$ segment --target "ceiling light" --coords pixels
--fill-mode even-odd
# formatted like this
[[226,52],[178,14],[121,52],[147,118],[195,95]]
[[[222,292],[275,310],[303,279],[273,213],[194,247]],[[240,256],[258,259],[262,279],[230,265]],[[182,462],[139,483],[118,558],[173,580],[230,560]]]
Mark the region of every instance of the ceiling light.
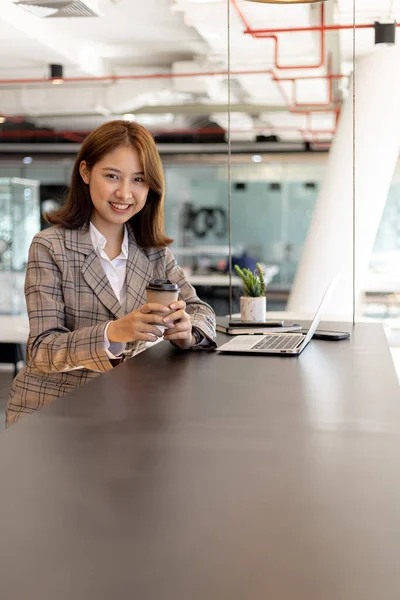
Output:
[[252,161],[255,163],[261,163],[262,161],[262,156],[260,155],[253,155],[252,157]]
[[270,4],[280,4],[289,5],[293,4],[310,3],[320,2],[321,0],[246,0],[248,1],[261,3]]
[[170,113],[150,114],[145,113],[141,113],[136,116],[136,122],[146,127],[154,127],[162,125],[167,125],[172,124],[175,118],[174,114]]
[[127,114],[123,114],[122,119],[123,117],[123,120],[131,122],[131,121],[135,121],[135,115],[131,113],[125,113]]
[[3,124],[6,120],[6,118],[2,116],[0,118],[0,124]]
[[29,156],[27,156],[23,158],[23,161],[22,159],[23,164],[27,165],[32,164],[33,160],[33,158]]

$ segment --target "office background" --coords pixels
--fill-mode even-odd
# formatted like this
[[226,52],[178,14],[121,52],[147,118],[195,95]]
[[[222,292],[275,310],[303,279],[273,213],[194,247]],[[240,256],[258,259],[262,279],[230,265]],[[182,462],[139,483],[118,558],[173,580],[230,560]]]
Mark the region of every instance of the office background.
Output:
[[[268,287],[273,307],[283,309],[294,278],[308,230],[327,162],[327,153],[311,154],[248,154],[235,155],[232,167],[232,242],[234,255],[239,256],[244,252],[266,265],[275,265],[278,269]],[[225,157],[218,154],[195,155],[188,161],[186,155],[163,155],[166,183],[165,218],[167,234],[175,239],[172,247],[181,265],[187,268],[190,274],[223,271],[222,263],[227,260],[228,236],[227,220],[228,214],[228,172]],[[14,247],[1,255],[1,270],[24,272],[29,241],[37,229],[48,226],[42,214],[61,204],[67,190],[72,169],[72,159],[48,160],[29,156],[30,164],[24,164],[24,159],[3,161],[0,167],[0,182],[2,194],[2,224],[0,232],[3,238],[12,237],[11,214],[15,210]],[[394,175],[369,261],[368,277],[365,282],[362,315],[395,318],[400,310],[395,294],[399,291],[395,283],[400,276],[400,162]],[[12,188],[18,197],[11,202]],[[211,211],[211,221],[207,222],[207,211]],[[342,235],[340,229],[337,234],[339,244]],[[7,307],[2,306],[1,312],[6,315]],[[194,218],[188,223],[188,211]]]

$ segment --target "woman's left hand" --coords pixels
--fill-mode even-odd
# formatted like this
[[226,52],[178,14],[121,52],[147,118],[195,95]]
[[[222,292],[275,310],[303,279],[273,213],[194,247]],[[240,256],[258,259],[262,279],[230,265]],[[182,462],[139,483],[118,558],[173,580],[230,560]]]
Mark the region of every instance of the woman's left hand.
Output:
[[174,312],[166,316],[163,320],[169,328],[165,330],[164,335],[165,340],[171,341],[181,349],[188,349],[195,344],[195,340],[192,334],[192,325],[189,314],[185,311],[186,303],[183,301],[178,301],[171,304],[170,307]]

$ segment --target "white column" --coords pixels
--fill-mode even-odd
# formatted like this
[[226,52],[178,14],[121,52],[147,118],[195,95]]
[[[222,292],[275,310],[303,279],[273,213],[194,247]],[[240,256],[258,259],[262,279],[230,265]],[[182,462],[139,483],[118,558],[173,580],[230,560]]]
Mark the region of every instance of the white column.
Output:
[[[356,299],[363,287],[373,245],[399,155],[400,143],[400,51],[394,46],[376,46],[371,54],[358,59],[356,70],[356,178],[356,234],[355,238],[356,248],[355,263]],[[322,297],[328,282],[336,273],[341,272],[342,276],[325,312],[331,314],[351,316],[353,303],[352,268],[353,240],[353,97],[351,84],[349,95],[342,108],[338,129],[329,154],[327,166],[288,304],[287,310],[305,313],[313,313]]]

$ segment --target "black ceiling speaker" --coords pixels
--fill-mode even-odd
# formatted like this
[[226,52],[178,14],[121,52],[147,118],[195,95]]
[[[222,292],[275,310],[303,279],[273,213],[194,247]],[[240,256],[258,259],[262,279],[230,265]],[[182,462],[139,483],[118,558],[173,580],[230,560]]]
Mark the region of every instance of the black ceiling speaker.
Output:
[[390,23],[384,23],[376,22],[374,23],[375,35],[375,44],[395,44],[396,32],[396,21]]
[[54,80],[63,80],[63,65],[59,64],[50,64],[49,67],[49,75],[50,79]]

